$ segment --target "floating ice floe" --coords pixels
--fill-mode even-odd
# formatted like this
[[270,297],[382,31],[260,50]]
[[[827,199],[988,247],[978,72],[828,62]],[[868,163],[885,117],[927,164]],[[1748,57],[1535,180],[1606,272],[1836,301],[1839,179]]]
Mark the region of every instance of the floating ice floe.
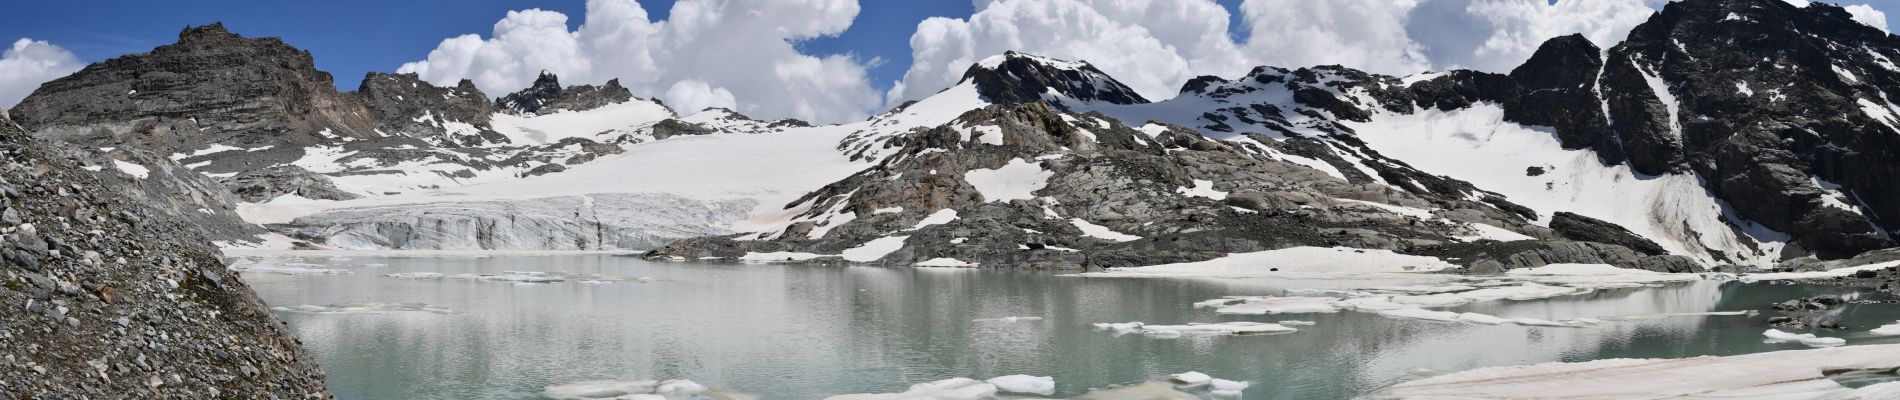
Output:
[[826,400],[980,400],[994,398],[999,389],[993,384],[968,378],[953,378],[937,381],[915,384],[909,387],[906,391],[899,393],[867,394],[850,394],[826,397]]
[[1250,387],[1250,383],[1245,381],[1237,381],[1215,378],[1210,380],[1209,384],[1210,394],[1223,397],[1238,397],[1243,390]]
[[601,380],[574,382],[544,387],[543,395],[548,398],[559,400],[624,399],[665,399],[667,395],[690,395],[707,394],[714,391],[707,387],[689,380],[679,379],[669,380]]
[[1799,280],[1822,279],[1849,276],[1862,271],[1876,271],[1894,267],[1900,267],[1900,261],[1891,261],[1880,263],[1822,271],[1773,273],[1754,273],[1738,275],[1727,275],[1728,278],[1744,282],[1750,282],[1784,280]]
[[1779,343],[1796,342],[1813,347],[1830,347],[1841,346],[1845,344],[1845,339],[1826,337],[1818,337],[1811,333],[1799,334],[1795,334],[1774,329],[1769,329],[1764,332],[1765,342],[1770,343]]
[[1394,273],[1438,271],[1455,266],[1436,257],[1405,255],[1390,251],[1346,248],[1296,247],[1286,249],[1234,254],[1206,261],[1125,268],[1112,268],[1106,271],[1078,274],[1084,277],[1179,277],[1246,278],[1283,277],[1293,274]]
[[[1196,303],[1196,307],[1218,307],[1216,312],[1220,314],[1247,315],[1282,314],[1291,313],[1331,313],[1339,311],[1341,307],[1337,299],[1324,297],[1241,297],[1220,299]],[[1211,303],[1215,301],[1221,301],[1226,303]]]
[[658,280],[650,277],[639,277],[633,278],[596,274],[580,274],[560,272],[520,271],[505,271],[499,274],[448,274],[437,272],[407,272],[383,274],[384,277],[403,279],[426,280],[460,280],[506,282],[521,284],[534,284],[568,282],[584,284],[604,284],[626,282],[652,283]]
[[913,266],[920,267],[960,268],[966,268],[977,267],[979,264],[965,262],[954,258],[941,257],[927,260],[913,264]]
[[1185,373],[1174,374],[1169,377],[1176,383],[1191,386],[1206,384],[1210,382],[1212,378],[1206,374],[1194,371],[1185,372]]
[[999,392],[1024,393],[1042,395],[1052,395],[1055,391],[1056,384],[1052,377],[1044,376],[1018,375],[1009,375],[989,379],[984,382],[996,387]]
[[[1477,301],[1493,301],[1505,299],[1526,300],[1567,292],[1561,287],[1529,284],[1495,289],[1506,289],[1497,292],[1466,294],[1490,289],[1475,289],[1469,292],[1414,295],[1387,296],[1349,290],[1335,297],[1294,296],[1290,297],[1268,296],[1232,296],[1193,303],[1196,308],[1215,308],[1218,314],[1254,315],[1332,313],[1347,311],[1374,313],[1387,317],[1453,323],[1484,325],[1511,325],[1545,327],[1586,327],[1607,324],[1611,322],[1651,320],[1674,317],[1709,316],[1739,316],[1752,315],[1753,311],[1726,311],[1570,318],[1556,321],[1536,318],[1509,318],[1477,313],[1428,310],[1428,308],[1460,305]],[[1296,325],[1298,321],[1283,321],[1281,325]]]
[[1890,370],[1900,366],[1900,345],[1871,345],[1865,346],[1771,352],[1723,357],[1700,357],[1677,359],[1611,359],[1574,363],[1546,363],[1530,365],[1481,368],[1397,384],[1361,398],[1368,400],[1433,399],[1510,399],[1544,397],[1557,393],[1572,399],[1672,398],[1891,399],[1900,392],[1900,385],[1889,383],[1852,389],[1828,379],[1827,374],[1844,370]]
[[1896,323],[1882,326],[1871,330],[1870,333],[1875,335],[1890,336],[1900,336],[1900,321],[1896,321]]
[[993,318],[988,318],[974,319],[973,322],[996,322],[1009,323],[1029,321],[1039,321],[1043,319],[1042,317],[1030,316],[1007,316],[1009,317]]
[[323,275],[350,274],[352,271],[337,269],[317,268],[315,264],[292,263],[280,265],[242,265],[232,266],[230,269],[241,272],[285,274],[283,275]]
[[1150,325],[1140,322],[1114,323],[1100,323],[1092,324],[1099,330],[1104,330],[1119,334],[1137,333],[1158,338],[1173,338],[1191,334],[1198,335],[1241,335],[1286,333],[1297,332],[1296,328],[1279,324],[1241,321],[1241,322],[1207,323],[1192,323],[1184,325]]
[[328,315],[344,315],[383,314],[403,312],[419,312],[439,314],[459,314],[453,310],[421,303],[350,303],[346,304],[316,305],[304,305],[285,307],[271,307],[274,311],[294,313]]

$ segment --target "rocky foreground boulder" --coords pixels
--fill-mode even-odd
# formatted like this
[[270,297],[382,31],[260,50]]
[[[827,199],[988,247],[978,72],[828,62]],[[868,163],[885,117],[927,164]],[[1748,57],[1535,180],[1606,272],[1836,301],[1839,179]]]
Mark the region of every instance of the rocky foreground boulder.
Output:
[[146,207],[144,199],[131,196],[86,170],[88,153],[30,138],[10,121],[0,117],[0,306],[0,394],[0,398],[328,398],[323,374],[280,319],[271,315],[250,288],[222,263],[200,227]]

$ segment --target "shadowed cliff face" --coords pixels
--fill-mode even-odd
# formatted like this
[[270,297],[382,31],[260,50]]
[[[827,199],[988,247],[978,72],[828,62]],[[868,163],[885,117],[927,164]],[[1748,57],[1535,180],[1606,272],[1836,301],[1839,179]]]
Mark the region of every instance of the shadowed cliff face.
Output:
[[1741,216],[1799,239],[1798,254],[1810,251],[1824,258],[1839,258],[1894,245],[1889,231],[1900,227],[1900,159],[1900,108],[1888,99],[1900,98],[1900,39],[1856,21],[1842,8],[1820,3],[1802,9],[1774,0],[1701,0],[1672,3],[1607,53],[1602,81],[1613,123],[1611,136],[1623,142],[1630,164],[1645,173],[1692,172],[1708,180],[1710,190],[1733,205]]
[[6,395],[27,398],[327,398],[322,372],[277,318],[270,314],[235,272],[227,270],[197,226],[148,210],[143,203],[82,169],[83,152],[25,136],[13,123],[0,118],[0,302],[9,305],[0,309],[0,378]]

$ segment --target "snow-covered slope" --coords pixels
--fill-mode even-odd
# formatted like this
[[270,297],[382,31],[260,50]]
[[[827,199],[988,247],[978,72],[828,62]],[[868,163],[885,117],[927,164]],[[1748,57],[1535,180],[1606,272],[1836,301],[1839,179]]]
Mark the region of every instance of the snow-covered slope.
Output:
[[[642,250],[679,238],[780,229],[805,209],[784,207],[804,194],[869,167],[878,157],[871,143],[914,128],[936,126],[985,104],[968,85],[859,123],[811,127],[795,121],[760,122],[721,108],[674,119],[666,108],[639,100],[586,111],[570,111],[536,116],[494,115],[494,128],[517,142],[561,144],[563,139],[581,138],[591,142],[620,143],[620,153],[570,165],[558,173],[523,177],[503,171],[466,172],[451,165],[441,174],[428,165],[412,165],[408,174],[334,177],[340,187],[373,193],[378,185],[402,188],[401,193],[342,201],[318,200],[289,196],[239,207],[246,220],[266,224],[288,224],[294,233],[327,240],[329,245],[357,249],[539,249]],[[661,132],[668,123],[704,131],[700,134],[676,135]]]
[[1569,212],[1613,223],[1662,245],[1670,253],[1688,256],[1705,265],[1738,264],[1765,266],[1777,261],[1788,236],[1736,216],[1725,203],[1711,194],[1699,177],[1689,171],[1652,176],[1638,174],[1625,165],[1605,165],[1602,155],[1590,149],[1568,149],[1552,129],[1513,122],[1504,106],[1476,96],[1440,92],[1479,91],[1509,77],[1458,71],[1397,79],[1335,67],[1291,70],[1263,67],[1235,80],[1206,77],[1190,83],[1181,96],[1155,104],[1111,105],[1094,104],[1087,107],[1126,121],[1156,121],[1195,127],[1207,135],[1260,151],[1262,156],[1309,166],[1343,180],[1381,184],[1416,194],[1499,204],[1502,209],[1529,211],[1523,216],[1546,227],[1556,212]]
[[610,132],[619,131],[629,131],[656,123],[662,120],[675,117],[673,110],[652,101],[637,99],[633,101],[614,104],[591,110],[559,112],[550,114],[525,116],[499,113],[492,117],[491,124],[495,130],[507,136],[513,144],[534,145],[554,143],[566,138],[583,138],[596,139]]
[[[1689,172],[1645,177],[1622,165],[1604,166],[1592,150],[1565,150],[1549,130],[1504,121],[1502,109],[1491,103],[1454,111],[1425,110],[1412,115],[1385,115],[1365,123],[1346,122],[1370,148],[1428,173],[1456,177],[1536,211],[1546,225],[1554,212],[1571,212],[1615,223],[1662,245],[1673,254],[1688,255],[1710,265],[1733,263],[1761,266],[1773,265],[1787,236],[1734,217],[1722,202],[1710,195],[1699,178]],[[1733,229],[1727,221],[1740,221],[1741,230]]]

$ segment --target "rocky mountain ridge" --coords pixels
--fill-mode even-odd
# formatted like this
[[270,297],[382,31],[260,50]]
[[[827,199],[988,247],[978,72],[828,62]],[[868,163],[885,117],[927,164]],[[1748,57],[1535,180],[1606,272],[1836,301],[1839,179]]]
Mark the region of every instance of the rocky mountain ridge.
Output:
[[[615,85],[565,87],[546,74],[533,87],[489,102],[468,84],[439,89],[412,76],[371,74],[349,100],[363,102],[374,127],[371,137],[335,136],[318,145],[213,149],[171,156],[230,186],[247,202],[260,203],[290,196],[347,201],[560,174],[659,140],[729,133],[846,134],[836,149],[862,170],[857,176],[819,186],[786,207],[749,212],[733,235],[680,242],[653,253],[658,258],[735,258],[780,253],[814,262],[922,263],[941,258],[987,266],[1095,267],[1205,259],[1235,252],[1298,246],[1355,246],[1452,257],[1479,272],[1552,262],[1598,262],[1681,271],[1688,265],[1765,267],[1784,261],[1841,259],[1894,244],[1884,224],[1891,134],[1900,117],[1882,119],[1885,101],[1892,37],[1854,22],[1839,8],[1822,4],[1799,8],[1769,0],[1691,0],[1670,4],[1623,42],[1606,50],[1577,35],[1550,39],[1523,65],[1507,74],[1459,70],[1404,77],[1381,76],[1338,66],[1295,68],[1259,67],[1238,78],[1197,77],[1172,99],[1151,102],[1089,64],[1011,52],[977,62],[956,88],[858,123],[815,127],[796,121],[763,122],[717,108],[685,117]],[[666,214],[710,216],[619,225],[581,217],[600,208],[550,214],[547,232],[418,229],[447,205],[409,199],[404,211],[382,216],[365,207],[305,213],[283,231],[374,248],[558,244],[562,248],[647,242],[682,233],[726,230],[733,202],[758,198],[667,199],[636,196],[618,206],[672,204]],[[991,235],[997,242],[897,242],[974,220],[1006,221],[1039,234]],[[587,203],[548,198],[469,202],[500,210],[557,210]],[[1206,242],[1167,248],[1094,240],[1104,230],[1129,236]],[[986,178],[1024,186],[1039,177],[1044,187],[1003,199],[979,189]],[[585,232],[629,228],[632,242]],[[1745,50],[1689,44],[1745,40]],[[605,124],[580,123],[604,115],[635,116]],[[872,242],[897,249],[865,257]],[[1067,255],[1018,255],[1052,247]],[[1132,215],[1117,203],[1146,204]]]
[[[755,121],[725,109],[683,117],[655,101],[636,98],[617,83],[560,87],[556,76],[544,73],[537,85],[493,100],[466,80],[449,87],[436,86],[412,74],[368,73],[356,92],[337,92],[329,74],[316,70],[309,54],[274,38],[245,38],[213,24],[183,29],[178,43],[102,62],[43,86],[13,110],[22,125],[35,135],[106,152],[141,152],[157,158],[134,163],[225,186],[228,195],[207,196],[256,203],[287,196],[320,200],[342,200],[550,174],[620,152],[627,146],[670,137],[730,133],[762,133],[807,125],[799,121]],[[206,213],[224,220],[215,226],[250,225],[228,213]],[[218,239],[244,239],[258,232],[254,227],[222,231],[238,232]]]
[[582,111],[602,107],[610,104],[626,102],[633,99],[631,92],[620,85],[617,79],[609,80],[603,86],[583,85],[562,87],[556,74],[542,71],[532,85],[518,92],[497,99],[495,103],[503,112],[532,115],[549,112],[568,111]]
[[[1009,94],[1055,87],[1126,87],[1092,82],[1100,74],[1051,72],[1083,65],[1013,53],[972,67],[961,84],[939,96],[974,95],[984,101],[947,124],[880,136],[855,136],[839,146],[875,165],[785,206],[799,214],[779,230],[680,241],[646,254],[653,259],[721,259],[945,266],[1000,266],[1057,269],[1093,269],[1207,260],[1230,254],[1309,246],[1483,254],[1472,249],[1503,241],[1533,240],[1547,245],[1468,260],[1471,272],[1495,272],[1530,263],[1509,258],[1533,251],[1552,262],[1601,262],[1673,272],[1697,270],[1695,261],[1679,256],[1636,252],[1617,244],[1572,244],[1563,232],[1530,224],[1518,207],[1460,181],[1407,170],[1398,173],[1430,180],[1442,191],[1390,186],[1367,179],[1341,179],[1284,156],[1299,147],[1262,136],[1218,140],[1191,129],[1157,123],[1131,128],[1106,114],[1066,111],[1058,99],[1119,98],[1112,95],[1062,93],[1023,99]],[[1147,101],[1125,97],[1122,101],[1091,101],[1087,104],[1142,105]],[[1084,80],[1054,85],[1047,79],[1064,76]],[[926,108],[944,100],[932,98],[906,109]],[[1597,231],[1597,225],[1580,224],[1565,231]],[[1608,230],[1603,239],[1628,239]],[[1317,82],[1317,74],[1301,73],[1308,82]]]
[[[1844,258],[1892,245],[1891,231],[1881,225],[1878,198],[1837,182],[1877,182],[1895,176],[1871,160],[1893,160],[1895,121],[1886,104],[1893,36],[1856,22],[1838,7],[1817,3],[1801,9],[1773,0],[1693,0],[1670,4],[1623,43],[1606,51],[1575,35],[1548,40],[1527,63],[1508,74],[1450,71],[1403,78],[1374,75],[1338,66],[1291,69],[1260,67],[1236,81],[1206,76],[1185,84],[1181,96],[1160,103],[1098,94],[1100,72],[1077,63],[1011,53],[976,65],[965,77],[992,107],[1044,103],[1057,107],[1039,118],[1087,119],[1073,112],[1097,111],[1122,122],[1154,121],[1196,128],[1205,138],[1157,125],[1151,139],[1201,142],[1191,150],[1229,149],[1258,160],[1301,165],[1347,182],[1400,191],[1373,202],[1404,205],[1410,196],[1425,215],[1483,216],[1459,221],[1512,230],[1529,241],[1462,241],[1406,235],[1390,227],[1367,228],[1384,241],[1285,240],[1302,234],[1274,233],[1223,253],[1302,245],[1348,245],[1457,259],[1473,271],[1564,262],[1598,262],[1670,271],[1734,264],[1759,266]],[[681,259],[783,255],[796,261],[833,259],[890,264],[930,263],[934,255],[963,249],[963,264],[1026,264],[990,254],[968,254],[976,239],[944,245],[920,243],[901,224],[872,225],[853,239],[853,226],[876,222],[863,215],[916,196],[920,183],[943,181],[888,175],[889,182],[910,182],[903,189],[825,188],[787,209],[806,209],[809,226],[795,225],[781,234],[687,241],[651,252],[648,257]],[[1444,119],[1489,131],[1516,124],[1548,128],[1514,128],[1519,138],[1475,140],[1481,148],[1528,138],[1555,142],[1538,152],[1589,161],[1528,160],[1513,177],[1422,158],[1464,156],[1411,151],[1400,145],[1438,134],[1474,138],[1469,132],[1419,133],[1443,124]],[[912,154],[982,160],[980,168],[1004,168],[993,154],[967,148],[945,147],[922,131],[882,146],[847,143],[843,147],[874,149],[886,157],[866,173],[892,174]],[[1569,207],[1599,207],[1562,194],[1621,187],[1629,199],[1611,207],[1649,209],[1637,214],[1608,210],[1590,211],[1615,221],[1582,216]],[[1042,172],[1060,179],[1061,152],[1086,153],[1086,146],[1018,149],[1016,160],[1037,160]],[[1083,268],[1120,265],[1093,245],[1062,242]],[[1679,43],[1715,43],[1745,35],[1759,42],[1747,50],[1767,56],[1723,54],[1724,46],[1687,47]],[[1233,193],[1263,178],[1214,175],[1208,192]],[[1224,252],[1186,256],[1144,247],[1150,263],[1204,259]],[[1071,204],[1062,188],[1044,186],[1030,196],[1049,204]],[[893,249],[882,257],[848,256],[880,240]],[[935,200],[918,206],[968,215],[967,205]],[[1758,95],[1724,71],[1754,71]],[[1790,107],[1786,96],[1810,96],[1828,107]],[[796,236],[805,232],[844,236],[840,245]],[[998,123],[1006,134],[992,145],[1017,146],[1010,123]],[[1166,215],[1136,217],[1140,227],[1165,226]],[[1361,199],[1321,192],[1318,204]],[[856,216],[834,228],[821,213]],[[1691,102],[1670,93],[1704,85]],[[1797,65],[1774,58],[1855,65]],[[1144,228],[1104,224],[1143,238]],[[1829,50],[1852,49],[1853,55],[1827,60]],[[1644,261],[1665,252],[1691,259]],[[1833,132],[1826,141],[1801,140],[1818,132]],[[1038,124],[1046,134],[1059,135],[1065,128]],[[1727,68],[1709,68],[1715,60],[1741,63]],[[1816,169],[1853,161],[1855,169]],[[1135,187],[1096,190],[1139,194]],[[1680,72],[1654,73],[1664,63]],[[980,251],[1008,253],[1005,245]],[[1227,235],[1228,246],[1246,235]],[[1064,103],[1065,99],[1117,99]],[[1798,77],[1826,73],[1827,80]],[[1058,206],[1049,216],[1066,216]]]

